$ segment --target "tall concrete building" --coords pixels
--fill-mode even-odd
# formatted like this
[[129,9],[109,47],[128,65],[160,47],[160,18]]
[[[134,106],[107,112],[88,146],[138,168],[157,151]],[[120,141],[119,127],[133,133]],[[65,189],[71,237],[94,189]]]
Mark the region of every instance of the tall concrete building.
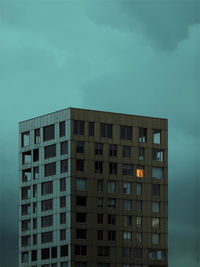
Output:
[[19,123],[19,188],[20,192],[19,209],[19,266],[58,267],[168,267],[168,121],[164,119],[73,108],[63,110],[28,120]]

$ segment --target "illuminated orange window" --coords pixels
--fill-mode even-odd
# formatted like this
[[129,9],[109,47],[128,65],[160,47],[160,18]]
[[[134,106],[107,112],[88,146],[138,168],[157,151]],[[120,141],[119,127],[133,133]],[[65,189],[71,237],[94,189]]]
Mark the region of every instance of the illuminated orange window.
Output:
[[144,169],[138,168],[136,170],[136,177],[141,178],[145,177],[144,176]]

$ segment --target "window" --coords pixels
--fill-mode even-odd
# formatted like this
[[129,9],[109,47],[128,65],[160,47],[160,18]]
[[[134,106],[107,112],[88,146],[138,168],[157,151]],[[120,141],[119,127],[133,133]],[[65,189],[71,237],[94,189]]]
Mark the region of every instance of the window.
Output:
[[41,189],[42,195],[52,194],[53,192],[53,181],[49,181],[51,182],[46,182],[41,184]]
[[140,160],[144,160],[145,158],[145,149],[143,147],[139,147],[139,151],[138,158]]
[[59,136],[62,137],[66,135],[65,122],[66,121],[63,121],[59,123]]
[[42,243],[54,242],[53,241],[53,232],[51,231],[47,232],[45,232],[41,234],[41,239]]
[[61,142],[60,145],[60,154],[63,155],[68,154],[68,141],[63,141],[65,142]]
[[147,128],[139,128],[139,141],[140,143],[144,143],[147,142]]
[[111,208],[115,208],[116,206],[116,199],[110,198],[108,200],[108,207]]
[[131,248],[127,247],[124,247],[123,250],[123,257],[131,257]]
[[103,180],[97,180],[97,191],[99,192],[103,192]]
[[110,264],[108,263],[98,263],[98,267],[110,267]]
[[63,257],[68,256],[68,246],[66,245],[62,246],[60,248],[60,256]]
[[25,132],[21,134],[21,146],[23,147],[31,145],[30,144],[30,132]]
[[142,184],[141,183],[137,183],[136,186],[136,195],[138,196],[142,195]]
[[124,215],[124,226],[131,226],[132,224],[132,216],[128,215]]
[[50,210],[53,209],[53,199],[47,199],[49,200],[45,200],[41,202],[41,210],[44,211]]
[[95,161],[95,173],[103,173],[103,162],[99,161]]
[[75,245],[75,255],[77,255],[86,256],[87,254],[87,246],[83,245]]
[[[68,262],[61,262],[61,267],[68,267],[68,265],[69,267]],[[52,267],[53,267],[53,266],[52,265]]]
[[149,254],[148,252],[149,258],[151,260],[164,260],[165,258],[164,250],[157,250],[153,249],[155,250],[149,250]]
[[[57,247],[52,247],[51,250],[51,258],[57,258]],[[53,267],[53,266],[52,265],[52,267]]]
[[27,164],[31,163],[31,151],[25,151],[27,152],[23,152],[22,155],[22,164]]
[[30,181],[31,181],[31,169],[24,169],[26,170],[22,170],[22,180],[23,182]]
[[154,129],[153,132],[153,143],[156,144],[160,144],[161,142],[161,130],[157,129]]
[[154,161],[163,162],[163,157],[164,153],[163,150],[157,149],[153,149],[152,152],[152,160]]
[[60,224],[65,224],[66,222],[66,213],[60,213]]
[[34,215],[37,211],[37,202],[34,202],[33,205],[33,213]]
[[101,137],[112,138],[112,124],[101,123],[100,126],[100,135]]
[[131,210],[132,208],[132,201],[130,200],[124,200],[124,210]]
[[45,171],[44,176],[46,177],[54,175],[56,175],[56,162],[52,162],[54,163],[45,164],[44,168],[45,166]]
[[[131,264],[123,264],[122,267],[131,267]],[[135,265],[133,266],[135,267]],[[140,265],[140,267],[141,267],[141,266]]]
[[68,172],[68,161],[66,158],[65,160],[61,160],[60,163],[60,171],[61,173]]
[[60,192],[66,191],[66,178],[61,178],[60,181]]
[[115,193],[116,191],[116,182],[114,181],[108,181],[108,185],[107,183],[108,189],[108,193]]
[[21,190],[21,199],[23,200],[31,198],[31,190],[30,186],[26,187],[23,187]]
[[37,185],[33,185],[33,198],[37,196]]
[[152,184],[152,195],[155,196],[159,196],[160,194],[160,184]]
[[45,248],[41,250],[41,256],[42,260],[47,259],[51,258],[50,257],[50,249],[49,248]]
[[30,204],[26,204],[21,206],[21,210],[22,216],[26,215],[30,215],[31,209]]
[[117,145],[115,144],[110,144],[109,147],[109,156],[117,156]]
[[125,158],[131,158],[131,146],[123,146],[122,149],[122,156]]
[[36,144],[40,143],[40,128],[36,129],[34,131],[34,143]]
[[85,229],[77,229],[76,232],[76,238],[79,239],[87,239],[87,230]]
[[115,225],[116,223],[116,215],[114,215],[108,214],[108,224],[110,224]]
[[94,122],[88,122],[88,135],[90,136],[94,136],[94,126],[95,126]]
[[45,159],[51,158],[56,156],[56,144],[52,144],[54,145],[45,146],[44,149]]
[[27,252],[22,252],[21,255],[21,259],[22,263],[28,263],[29,259],[29,253]]
[[152,167],[152,178],[159,179],[163,179],[164,169],[160,167]]
[[152,202],[152,212],[160,212],[160,202]]
[[32,250],[31,255],[31,261],[37,261],[37,250]]
[[109,163],[109,173],[111,174],[115,174],[113,175],[117,174],[117,163]]
[[104,207],[103,206],[103,198],[98,198],[97,206],[100,208]]
[[152,218],[152,228],[156,229],[159,228],[160,228],[160,219],[158,218]]
[[39,179],[39,166],[37,166],[33,168],[33,179]]
[[108,231],[108,241],[115,241],[116,239],[116,231]]
[[21,245],[22,247],[26,247],[31,245],[31,244],[30,240],[31,242],[30,235],[26,236],[22,236],[21,239]]
[[142,201],[141,200],[137,200],[136,203],[136,210],[137,212],[141,212],[142,210]]
[[136,235],[136,242],[138,243],[142,243],[142,232],[137,232]]
[[98,247],[98,256],[109,256],[110,254],[110,250],[109,249],[111,248],[107,247]]
[[47,216],[41,217],[42,224],[41,222],[42,226],[42,227],[46,227],[54,225],[53,224],[53,215],[49,215]]
[[76,153],[84,153],[84,142],[82,141],[77,141],[76,144]]
[[76,222],[85,223],[86,223],[87,214],[82,212],[77,212],[76,215]]
[[33,245],[36,245],[37,243],[37,234],[33,234],[32,237],[32,241]]
[[84,160],[77,159],[76,162],[76,170],[79,171],[84,171]]
[[132,236],[132,233],[130,232],[124,232],[123,235],[123,239],[126,240],[131,240]]
[[142,217],[141,216],[137,216],[136,219],[136,225],[137,227],[141,227],[142,225]]
[[87,267],[87,263],[83,262],[76,262],[75,265],[75,267]]
[[85,196],[77,196],[76,199],[76,205],[79,206],[87,206],[87,197]]
[[122,175],[127,176],[133,176],[133,165],[131,164],[122,164]]
[[51,140],[55,138],[55,125],[51,125],[47,126],[43,128],[43,141],[46,141]]
[[152,234],[152,244],[159,244],[160,242],[160,234],[154,234],[156,233]]
[[21,222],[21,230],[23,231],[27,231],[31,229],[31,224],[30,220],[25,220]]
[[136,169],[136,178],[144,178],[144,166],[137,166]]
[[123,193],[126,194],[131,194],[131,182],[124,182],[123,185]]
[[61,240],[66,240],[66,229],[61,229],[60,232],[60,240],[63,241]]
[[99,224],[103,224],[103,214],[97,214],[97,223]]
[[39,161],[39,149],[34,149],[33,152],[33,162],[35,162]]
[[142,248],[134,248],[134,254],[135,258],[142,258]]
[[123,139],[132,140],[132,126],[120,126],[120,138]]
[[33,218],[33,229],[37,229],[37,218]]
[[86,191],[86,179],[84,178],[76,178],[76,190],[82,191]]
[[76,120],[74,120],[74,135],[84,135],[84,121]]
[[101,143],[95,143],[95,155],[103,155],[103,144]]
[[97,230],[97,240],[103,240],[103,230]]
[[66,196],[62,196],[61,198],[60,196],[60,208],[62,208],[66,207]]

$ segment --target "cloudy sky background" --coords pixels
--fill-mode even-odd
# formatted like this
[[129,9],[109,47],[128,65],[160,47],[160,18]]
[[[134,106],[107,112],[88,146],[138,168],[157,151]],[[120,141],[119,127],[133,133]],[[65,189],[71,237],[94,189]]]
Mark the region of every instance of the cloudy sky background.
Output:
[[24,120],[71,106],[76,107],[134,114],[168,118],[169,122],[169,267],[195,267],[200,266],[200,215],[199,208],[200,204],[199,189],[200,158],[199,154],[200,140],[200,110],[199,106],[200,96],[200,51],[200,2],[189,0],[167,1],[163,0],[129,1],[110,0],[58,1],[0,1],[0,123],[1,127],[0,142],[0,217],[0,267],[16,267],[18,263],[17,255],[18,237],[18,176],[17,172],[18,154],[18,122]]

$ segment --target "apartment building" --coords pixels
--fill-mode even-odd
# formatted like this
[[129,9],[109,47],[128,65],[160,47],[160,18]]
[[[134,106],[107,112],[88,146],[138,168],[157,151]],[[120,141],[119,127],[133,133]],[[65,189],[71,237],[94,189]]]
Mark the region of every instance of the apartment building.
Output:
[[168,119],[156,118],[73,108],[62,110],[25,121],[19,123],[19,266],[58,267],[168,267],[168,262]]

